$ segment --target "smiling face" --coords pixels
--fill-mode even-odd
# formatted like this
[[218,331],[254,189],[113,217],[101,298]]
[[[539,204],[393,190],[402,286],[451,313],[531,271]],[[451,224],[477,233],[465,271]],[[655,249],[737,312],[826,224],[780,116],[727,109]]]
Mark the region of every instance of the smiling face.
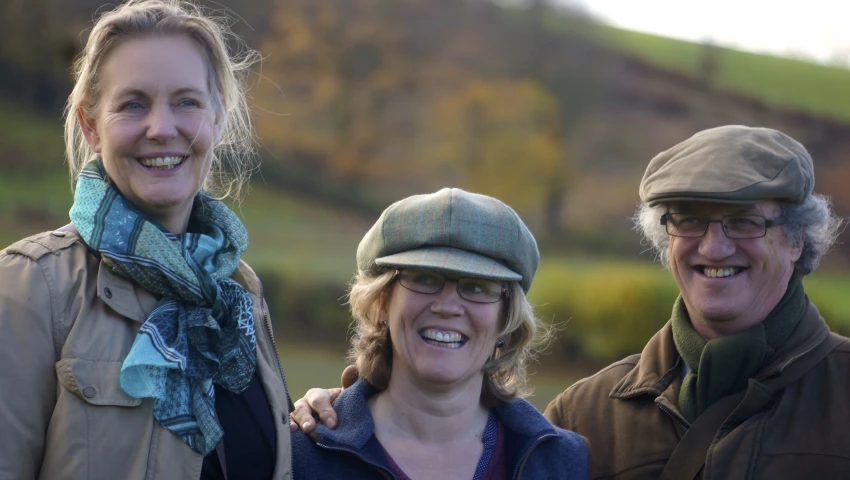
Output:
[[[763,321],[783,297],[794,269],[794,263],[799,259],[802,249],[801,245],[791,245],[781,227],[768,228],[765,237],[749,239],[729,239],[719,223],[711,223],[705,235],[699,238],[670,237],[670,269],[681,293],[694,327],[703,337],[711,339],[745,330]],[[687,213],[718,220],[723,216],[742,213],[760,215],[770,220],[782,215],[778,202],[764,201],[756,204],[744,206],[697,202],[684,202],[669,206],[669,211]]]
[[407,382],[423,385],[438,385],[442,388],[463,385],[480,388],[483,378],[482,368],[494,351],[502,325],[504,299],[494,303],[474,303],[460,297],[457,292],[456,278],[446,274],[448,279],[441,291],[435,294],[423,294],[408,290],[395,281],[391,289],[386,311],[393,348],[391,383],[402,375]]
[[185,232],[194,198],[211,169],[213,148],[218,139],[219,129],[208,85],[208,68],[206,60],[197,44],[185,35],[144,37],[125,41],[116,46],[106,59],[101,69],[101,92],[94,118],[81,120],[87,141],[102,158],[107,173],[122,195],[173,233]]

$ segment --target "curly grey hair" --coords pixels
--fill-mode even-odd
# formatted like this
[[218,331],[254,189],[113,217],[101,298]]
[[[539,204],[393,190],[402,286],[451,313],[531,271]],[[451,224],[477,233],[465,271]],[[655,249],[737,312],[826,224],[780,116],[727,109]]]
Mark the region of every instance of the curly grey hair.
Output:
[[[845,222],[843,218],[839,217],[831,210],[829,197],[813,193],[802,203],[779,202],[782,214],[788,221],[782,226],[787,239],[793,245],[798,245],[802,238],[803,246],[802,253],[795,265],[795,272],[806,276],[818,267],[821,257],[832,248]],[[650,206],[642,201],[633,217],[634,227],[650,246],[656,257],[665,267],[669,269],[669,237],[660,221],[661,216],[668,211],[669,206],[665,204]]]

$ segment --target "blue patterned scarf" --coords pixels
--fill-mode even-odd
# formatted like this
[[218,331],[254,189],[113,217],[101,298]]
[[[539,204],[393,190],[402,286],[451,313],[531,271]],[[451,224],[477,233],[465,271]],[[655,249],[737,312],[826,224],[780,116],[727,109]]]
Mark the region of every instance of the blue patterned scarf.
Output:
[[223,436],[223,431],[215,416],[214,383],[238,394],[247,388],[256,368],[255,337],[251,300],[244,288],[229,279],[248,244],[247,233],[236,215],[221,202],[202,192],[196,196],[190,218],[189,233],[173,235],[141,212],[108,181],[100,159],[88,163],[79,178],[70,217],[87,245],[101,254],[103,261],[151,293],[161,298],[139,331],[120,372],[120,386],[133,398],[154,398],[153,417],[164,427],[177,435],[194,450],[203,455],[212,451]]

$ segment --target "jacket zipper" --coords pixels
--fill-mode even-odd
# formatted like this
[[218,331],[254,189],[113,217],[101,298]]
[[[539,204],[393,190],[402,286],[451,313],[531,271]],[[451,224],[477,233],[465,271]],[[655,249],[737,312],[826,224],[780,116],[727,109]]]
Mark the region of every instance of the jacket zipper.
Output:
[[675,421],[679,425],[686,431],[689,430],[690,426],[683,422],[671,411],[662,405],[656,403],[656,406],[660,409]]
[[321,443],[317,443],[317,447],[318,446],[327,450],[342,452],[351,455],[358,459],[362,462],[373,467],[377,470],[386,478],[393,480],[395,480],[394,476],[391,472],[384,468],[367,460],[356,452],[347,448],[333,447]]
[[555,438],[559,436],[558,434],[554,433],[550,433],[541,436],[537,438],[533,444],[524,453],[521,461],[515,470],[514,475],[512,478],[516,480],[519,480],[525,465],[532,451],[541,443],[546,440],[550,438]]
[[289,411],[291,412],[294,408],[284,374],[282,369],[282,365],[272,330],[268,313],[268,306],[264,296],[264,286],[260,280],[260,291],[261,307],[263,311],[265,327],[271,341],[277,362],[278,370],[286,392]]

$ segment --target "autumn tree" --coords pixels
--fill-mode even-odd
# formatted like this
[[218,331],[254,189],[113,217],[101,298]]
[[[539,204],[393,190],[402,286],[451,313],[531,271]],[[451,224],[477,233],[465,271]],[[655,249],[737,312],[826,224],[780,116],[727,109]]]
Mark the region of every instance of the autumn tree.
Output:
[[265,78],[257,92],[263,112],[259,115],[258,127],[265,144],[278,152],[286,152],[289,161],[301,163],[303,167],[356,184],[380,174],[372,162],[410,121],[390,107],[406,90],[410,69],[407,60],[396,47],[402,36],[392,22],[386,22],[378,0],[286,0],[278,3],[269,35],[260,49],[265,52],[264,69]]
[[557,104],[549,93],[535,82],[528,80],[502,80],[486,81],[478,79],[471,82],[464,88],[439,98],[430,111],[424,134],[431,146],[423,151],[420,161],[431,165],[435,177],[451,183],[500,198],[521,210],[529,211],[537,210],[544,205],[550,189],[566,183],[570,177],[564,162],[565,150],[560,129]]
[[291,169],[309,173],[304,177],[317,182],[336,182],[359,196],[381,191],[384,202],[405,195],[451,185],[494,195],[545,220],[545,227],[554,233],[560,226],[560,206],[570,178],[559,103],[537,78],[545,62],[543,56],[529,63],[525,57],[541,38],[528,35],[528,28],[513,38],[499,28],[504,13],[489,2],[445,0],[282,0],[277,3],[268,34],[260,48],[265,53],[264,78],[255,94],[261,109],[257,127],[266,147]]

